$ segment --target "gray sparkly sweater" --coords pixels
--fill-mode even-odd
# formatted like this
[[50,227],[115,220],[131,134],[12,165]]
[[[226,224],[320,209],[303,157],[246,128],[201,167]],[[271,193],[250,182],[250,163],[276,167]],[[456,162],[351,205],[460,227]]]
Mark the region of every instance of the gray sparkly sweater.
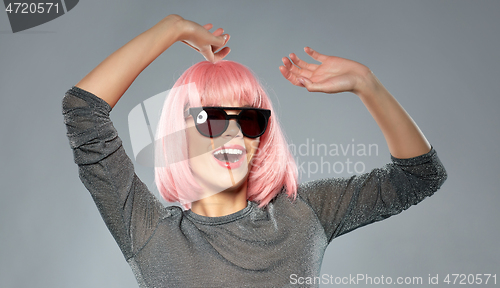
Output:
[[309,182],[299,185],[297,198],[293,201],[282,192],[263,209],[249,200],[246,208],[230,215],[219,217],[205,217],[177,207],[164,207],[134,173],[134,168],[109,117],[110,107],[105,101],[86,91],[73,86],[63,99],[63,113],[70,143],[82,182],[90,192],[106,224],[133,270],[140,287],[290,287],[319,286],[293,284],[298,277],[314,277],[319,275],[325,249],[334,238],[360,227],[397,214],[433,194],[445,181],[447,174],[433,148],[429,153],[410,159],[397,159],[392,156],[392,163],[368,173],[346,179],[334,178]]

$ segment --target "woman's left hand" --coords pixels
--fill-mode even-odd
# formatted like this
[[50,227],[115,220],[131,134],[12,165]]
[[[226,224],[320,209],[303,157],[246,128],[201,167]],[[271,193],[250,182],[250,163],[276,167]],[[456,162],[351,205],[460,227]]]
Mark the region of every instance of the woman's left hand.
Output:
[[304,87],[309,91],[314,92],[334,93],[350,91],[359,96],[383,132],[391,154],[397,158],[411,158],[430,152],[431,146],[416,124],[396,100],[375,77],[369,68],[355,61],[321,54],[306,46],[305,52],[321,64],[308,63],[300,59],[294,54],[290,54],[290,59],[283,58],[284,66],[280,66],[280,70],[284,77],[294,85]]
[[353,92],[359,95],[364,89],[368,88],[370,83],[374,84],[378,82],[371,72],[369,68],[357,62],[343,58],[321,54],[307,46],[304,51],[315,60],[322,64],[312,64],[300,59],[293,53],[289,55],[290,59],[285,57],[282,59],[284,66],[279,67],[283,76],[294,85],[304,87],[311,92],[337,93],[346,91]]

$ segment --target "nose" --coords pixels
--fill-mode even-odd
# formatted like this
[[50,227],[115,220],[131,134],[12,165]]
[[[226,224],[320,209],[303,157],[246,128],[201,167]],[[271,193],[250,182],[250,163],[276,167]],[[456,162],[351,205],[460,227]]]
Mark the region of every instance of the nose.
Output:
[[235,119],[231,119],[226,130],[223,134],[224,137],[230,138],[243,137],[240,127]]

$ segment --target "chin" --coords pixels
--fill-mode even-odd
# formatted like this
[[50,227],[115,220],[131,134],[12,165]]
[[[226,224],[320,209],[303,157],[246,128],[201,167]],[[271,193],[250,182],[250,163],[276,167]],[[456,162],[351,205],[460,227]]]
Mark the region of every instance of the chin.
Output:
[[[195,177],[196,181],[200,184],[202,183],[206,185],[200,185],[201,187],[205,187],[205,192],[199,199],[205,198],[218,193],[222,192],[226,192],[235,191],[239,190],[241,186],[245,184],[247,179],[248,174],[242,175],[237,171],[233,171],[233,177],[227,172],[223,175],[208,177],[201,179],[199,177]],[[219,179],[216,183],[214,179]]]

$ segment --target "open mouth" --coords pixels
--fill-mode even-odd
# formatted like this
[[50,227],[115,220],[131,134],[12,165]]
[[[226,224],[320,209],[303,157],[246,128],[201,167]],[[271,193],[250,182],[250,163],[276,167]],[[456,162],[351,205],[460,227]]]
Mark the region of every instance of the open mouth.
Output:
[[241,158],[243,154],[243,151],[238,149],[222,149],[215,151],[213,154],[216,159],[222,162],[226,162],[233,163],[238,162]]
[[238,145],[234,145],[234,146],[229,148],[227,147],[222,147],[214,151],[213,155],[217,163],[222,166],[226,168],[230,168],[234,169],[239,167],[245,158],[246,152],[243,147]]

